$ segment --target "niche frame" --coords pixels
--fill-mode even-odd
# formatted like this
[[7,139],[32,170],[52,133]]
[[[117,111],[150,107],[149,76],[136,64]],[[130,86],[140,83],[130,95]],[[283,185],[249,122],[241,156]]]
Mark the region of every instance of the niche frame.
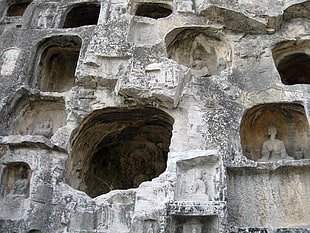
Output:
[[[35,87],[44,92],[64,92],[69,90],[76,85],[76,81],[75,74],[78,64],[81,51],[82,44],[82,40],[79,36],[75,35],[56,35],[46,38],[45,38],[38,43],[37,50],[35,58],[34,76],[30,82],[30,86]],[[54,69],[48,65],[50,62],[57,68]],[[55,75],[57,79],[55,84],[53,78]],[[62,65],[66,67],[66,69],[62,70],[61,67]],[[64,82],[63,75],[66,75],[67,77]],[[73,59],[65,59],[67,58],[75,58]],[[62,83],[59,83],[59,80],[62,81]],[[55,72],[56,69],[59,72]]]
[[206,77],[220,74],[223,70],[227,69],[231,66],[232,58],[231,46],[229,44],[221,31],[215,28],[209,27],[194,26],[190,27],[182,27],[176,28],[167,33],[165,37],[166,53],[167,51],[168,58],[173,60],[180,64],[190,68],[193,76],[200,77]]
[[[35,135],[45,136],[47,139],[54,135],[59,128],[63,127],[66,123],[67,114],[66,111],[65,102],[62,97],[55,97],[35,95],[30,94],[28,90],[24,89],[20,89],[4,108],[0,113],[3,120],[0,124],[0,133],[2,136],[13,135],[19,135],[21,136],[30,135],[34,136]],[[45,131],[48,135],[41,131],[39,126],[43,126],[45,121],[50,121],[51,131]],[[26,121],[27,116],[31,118],[35,117],[38,124],[30,123],[27,119]],[[46,111],[41,111],[40,103],[45,103],[47,107]],[[56,113],[56,117],[51,117],[52,113]],[[29,126],[33,126],[32,129],[27,130]],[[45,117],[49,117],[46,120]]]
[[252,107],[246,110],[243,115],[240,126],[240,133],[241,145],[243,153],[248,159],[256,161],[261,158],[262,143],[269,138],[268,133],[268,129],[269,125],[274,125],[277,129],[277,133],[276,138],[283,141],[287,153],[296,160],[305,159],[309,159],[310,147],[310,142],[309,138],[310,132],[310,128],[305,109],[303,105],[299,103],[282,102],[278,103],[274,103],[260,104]]
[[[99,2],[82,2],[78,3],[75,3],[67,7],[66,11],[63,14],[61,22],[59,26],[60,28],[67,29],[81,27],[86,26],[90,26],[97,25],[99,21],[99,18],[101,10],[101,6]],[[96,12],[95,16],[97,19],[96,18],[96,23],[92,22],[91,24],[85,24],[83,23],[79,24],[75,24],[75,26],[71,26],[74,24],[69,24],[69,22],[66,23],[68,15],[71,13],[73,14],[72,16],[73,18],[77,18],[77,16],[71,11],[77,10],[75,9],[80,8],[82,9],[78,9],[82,11],[86,9],[83,9],[83,8],[89,6],[90,6],[94,8],[97,8],[98,12]],[[88,9],[88,10],[92,11],[89,9]],[[93,13],[95,12],[90,12]]]
[[[18,173],[19,168],[23,168],[27,170],[27,178],[29,182],[28,185],[28,189],[26,195],[25,193],[26,198],[28,198],[30,193],[30,189],[31,183],[32,172],[31,168],[28,163],[24,162],[10,162],[6,164],[5,164],[3,170],[2,168],[1,177],[1,186],[2,186],[0,194],[2,198],[9,194],[13,187],[16,180],[16,176]],[[15,177],[10,177],[8,176],[12,175]]]

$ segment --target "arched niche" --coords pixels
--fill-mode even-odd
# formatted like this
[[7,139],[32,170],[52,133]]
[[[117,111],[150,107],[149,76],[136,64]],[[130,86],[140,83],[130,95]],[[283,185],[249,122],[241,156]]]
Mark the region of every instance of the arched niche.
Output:
[[23,16],[23,15],[25,11],[28,6],[32,1],[15,1],[8,3],[8,8],[6,14],[6,16],[12,17],[13,16]]
[[231,50],[229,45],[225,41],[220,32],[213,28],[193,27],[188,28],[178,28],[173,30],[167,34],[165,40],[168,57],[187,67],[191,68],[195,75],[202,76],[209,76],[219,74],[223,70],[229,67],[231,60]]
[[131,107],[127,108],[108,108],[95,111],[85,118],[73,134],[71,142],[72,146],[72,152],[68,164],[66,177],[69,184],[75,188],[86,192],[89,196],[94,197],[116,189],[124,189],[135,188],[145,181],[149,181],[162,173],[166,168],[166,164],[172,132],[173,118],[163,111],[159,109],[151,107]]
[[1,180],[2,191],[1,196],[4,198],[9,199],[10,195],[14,200],[14,196],[21,196],[25,198],[29,198],[29,192],[31,173],[32,173],[30,168],[28,164],[23,162],[13,162],[15,163],[10,163],[5,166],[2,173]]
[[161,3],[150,3],[144,2],[146,3],[139,3],[137,6],[135,13],[135,15],[139,16],[152,18],[155,19],[168,17],[172,12],[172,8],[169,4]]
[[83,26],[91,25],[95,25],[97,24],[100,12],[100,5],[98,4],[82,3],[84,4],[78,4],[73,6],[69,11],[66,16],[64,21],[63,28],[73,28]]
[[27,232],[29,233],[41,233],[41,231],[39,230],[34,229],[29,231]]
[[284,11],[283,18],[286,22],[287,21],[294,18],[305,18],[310,19],[310,3],[308,0],[304,0],[306,1],[296,4],[294,4],[290,6],[286,9]]
[[11,99],[11,105],[7,106],[3,112],[1,112],[1,116],[3,120],[0,124],[1,135],[40,135],[49,138],[57,131],[57,129],[65,125],[67,115],[65,105],[63,98],[55,97],[44,97],[35,95],[31,95],[25,90],[24,90],[17,93],[15,97]]
[[259,160],[262,156],[262,149],[263,143],[269,139],[268,133],[268,129],[272,124],[277,130],[276,138],[284,143],[287,154],[295,159],[309,158],[310,148],[310,143],[309,139],[310,131],[309,125],[304,108],[302,105],[294,103],[271,103],[269,104],[264,104],[258,105],[249,109],[245,112],[241,122],[240,131],[241,142],[244,155],[252,160]]
[[80,48],[82,43],[81,39],[77,36],[54,36],[44,40],[40,43],[37,56],[38,60],[36,70],[36,80],[37,86],[41,91],[54,92],[63,92],[71,89],[75,82],[75,71],[77,64],[79,56]]
[[273,50],[273,57],[276,66],[281,78],[282,83],[287,85],[302,84],[310,84],[310,40],[303,40],[301,41],[287,41],[281,42],[276,45]]

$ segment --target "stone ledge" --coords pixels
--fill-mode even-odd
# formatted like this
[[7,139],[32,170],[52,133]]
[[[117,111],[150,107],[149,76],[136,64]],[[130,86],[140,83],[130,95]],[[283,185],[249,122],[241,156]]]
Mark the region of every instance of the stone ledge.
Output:
[[203,202],[185,201],[172,201],[167,204],[168,214],[171,215],[193,216],[201,216],[220,215],[224,215],[222,214],[226,207],[226,202],[222,201],[207,201]]
[[251,163],[241,163],[237,164],[229,163],[225,164],[227,168],[243,168],[247,167],[250,168],[254,168],[266,170],[275,170],[280,167],[286,166],[297,166],[295,167],[302,166],[310,166],[310,159],[302,159],[298,160],[281,160],[277,161],[259,162],[251,161]]
[[284,233],[288,232],[293,233],[310,233],[310,228],[257,228],[245,228],[233,227],[226,232],[237,233],[258,233]]
[[53,144],[49,139],[43,136],[34,136],[28,135],[24,136],[18,135],[12,135],[8,136],[0,136],[0,145],[8,145],[12,147],[32,147],[46,149],[53,149],[53,150],[65,152],[66,150]]

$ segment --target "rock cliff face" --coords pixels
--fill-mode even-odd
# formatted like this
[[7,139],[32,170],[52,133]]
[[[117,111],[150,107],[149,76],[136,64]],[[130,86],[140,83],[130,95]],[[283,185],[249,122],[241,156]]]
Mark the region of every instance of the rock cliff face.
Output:
[[0,232],[10,233],[59,232],[145,233],[234,232],[310,232],[310,31],[310,2],[303,0],[231,0],[32,0],[5,0],[0,2],[0,197]]

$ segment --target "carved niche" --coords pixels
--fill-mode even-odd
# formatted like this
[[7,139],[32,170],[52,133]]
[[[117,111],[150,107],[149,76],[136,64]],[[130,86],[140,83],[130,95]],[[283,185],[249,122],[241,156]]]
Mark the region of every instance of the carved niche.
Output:
[[310,40],[298,40],[296,41],[284,41],[277,44],[274,48],[272,52],[274,61],[278,71],[281,78],[282,83],[287,85],[302,84],[310,84]]
[[171,5],[164,3],[158,3],[154,2],[150,3],[142,2],[140,3],[138,3],[136,7],[135,14],[137,16],[141,16],[155,19],[168,17],[172,12],[172,8]]
[[3,53],[1,55],[0,66],[1,64],[0,70],[0,74],[4,76],[12,75],[14,71],[16,64],[18,58],[20,53],[20,49],[18,48],[10,48],[3,51]]
[[172,221],[172,228],[175,229],[171,232],[178,233],[206,233],[204,232],[213,233],[219,233],[219,221],[218,216],[174,216],[173,220]]
[[203,201],[205,202],[219,200],[220,195],[217,191],[220,185],[220,174],[217,173],[220,168],[220,162],[217,156],[205,156],[203,157],[199,157],[186,160],[182,160],[177,162],[177,178],[175,198],[177,200],[188,200]]
[[21,1],[15,1],[9,5],[6,14],[6,16],[12,17],[13,16],[23,16],[23,15],[25,11],[28,6],[32,1],[23,0]]
[[30,181],[31,175],[31,170],[28,164],[21,162],[17,162],[15,163],[11,163],[6,165],[1,175],[1,187],[2,185],[1,192],[1,211],[0,215],[5,218],[17,218],[21,217],[25,209],[26,202],[25,201],[29,196]]
[[38,60],[37,60],[35,76],[36,76],[36,85],[41,91],[52,92],[63,92],[71,89],[75,82],[75,71],[77,64],[79,56],[80,47],[82,42],[80,38],[76,36],[55,36],[44,40],[40,43],[37,55]]
[[63,28],[73,28],[83,26],[92,25],[96,25],[99,17],[100,11],[100,5],[98,4],[82,3],[84,4],[79,4],[71,6],[71,8],[66,15],[63,25]]
[[206,76],[216,75],[230,66],[231,58],[231,51],[220,32],[219,33],[216,29],[199,27],[193,27],[189,28],[177,28],[168,33],[165,39],[168,57],[187,67],[191,68],[192,74],[199,77]]
[[65,125],[66,117],[67,116],[65,108],[64,100],[61,98],[51,98],[43,99],[37,96],[29,96],[26,94],[21,96],[21,97],[13,107],[12,105],[9,115],[14,116],[8,119],[9,123],[6,130],[8,134],[17,135],[40,135],[49,138],[57,131],[57,129]]
[[274,160],[272,161],[309,158],[310,146],[309,138],[310,132],[309,125],[303,105],[292,103],[271,103],[256,106],[246,111],[242,119],[240,129],[241,142],[244,155],[250,159],[254,160],[265,161]]

